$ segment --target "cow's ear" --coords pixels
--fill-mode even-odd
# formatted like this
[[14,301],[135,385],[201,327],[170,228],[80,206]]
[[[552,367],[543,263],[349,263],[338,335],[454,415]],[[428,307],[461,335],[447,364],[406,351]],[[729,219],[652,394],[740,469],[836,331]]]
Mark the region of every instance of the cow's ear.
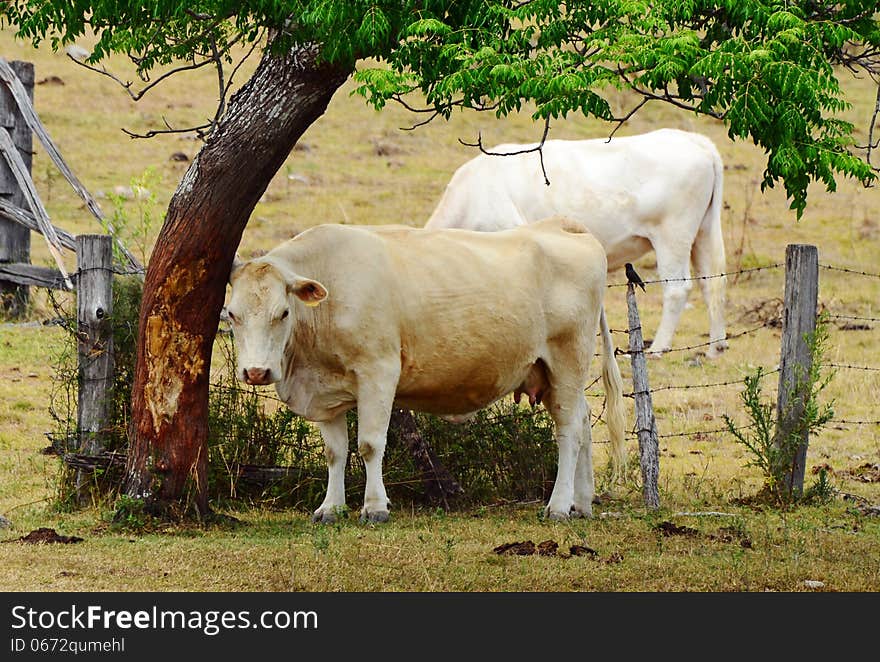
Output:
[[296,296],[308,306],[316,306],[324,300],[328,295],[328,291],[322,284],[317,281],[301,277],[297,277],[292,283],[288,285],[288,292]]
[[238,252],[236,252],[234,258],[232,266],[230,272],[230,276],[229,278],[230,282],[235,271],[239,269],[244,263],[240,256]]

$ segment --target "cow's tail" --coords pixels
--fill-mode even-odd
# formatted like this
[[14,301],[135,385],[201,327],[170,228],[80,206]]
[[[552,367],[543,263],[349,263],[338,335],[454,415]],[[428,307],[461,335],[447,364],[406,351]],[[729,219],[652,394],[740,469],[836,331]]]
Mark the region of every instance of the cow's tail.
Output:
[[696,276],[699,277],[709,314],[711,349],[716,351],[726,348],[726,328],[724,315],[726,292],[726,276],[720,274],[726,273],[726,260],[721,218],[723,203],[723,163],[716,147],[707,139],[708,147],[712,158],[714,175],[711,200],[705,212],[692,248],[691,259]]
[[621,375],[615,355],[615,350],[609,326],[607,322],[604,305],[600,309],[600,327],[603,343],[603,356],[602,375],[603,385],[606,395],[606,422],[609,430],[612,452],[613,483],[621,483],[626,469],[625,428],[625,418],[623,400],[623,384]]

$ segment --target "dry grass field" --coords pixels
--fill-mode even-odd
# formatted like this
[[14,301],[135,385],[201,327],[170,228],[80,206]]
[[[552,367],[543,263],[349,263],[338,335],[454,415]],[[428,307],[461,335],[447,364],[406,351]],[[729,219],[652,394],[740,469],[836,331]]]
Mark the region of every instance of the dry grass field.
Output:
[[[804,217],[797,221],[780,190],[759,191],[765,156],[752,144],[731,142],[722,124],[661,105],[649,106],[620,131],[627,135],[667,126],[703,132],[715,141],[726,163],[724,226],[729,272],[783,262],[787,243],[818,245],[820,264],[869,274],[820,269],[820,304],[833,315],[870,318],[857,324],[833,317],[828,363],[872,369],[839,368],[822,398],[834,403],[835,421],[810,441],[807,483],[815,481],[814,468],[825,467],[837,495],[830,503],[782,511],[745,505],[763,482],[747,451],[722,430],[724,413],[745,424],[739,381],[760,366],[773,370],[779,361],[780,328],[769,326],[730,339],[730,349],[718,360],[708,360],[699,348],[674,352],[648,364],[661,443],[661,511],[645,513],[637,484],[598,507],[594,520],[552,524],[538,520],[539,504],[488,504],[476,511],[444,513],[394,510],[391,523],[374,528],[351,521],[316,527],[308,522],[309,510],[231,512],[241,523],[233,527],[176,527],[131,534],[109,526],[110,505],[69,513],[53,508],[58,460],[40,454],[48,429],[53,354],[61,347],[61,331],[55,326],[0,324],[0,511],[13,525],[0,531],[0,590],[371,591],[880,591],[880,519],[859,506],[880,503],[880,273],[880,192],[843,180],[834,194],[814,185]],[[411,131],[400,130],[418,120],[395,106],[378,113],[367,107],[348,85],[337,94],[325,115],[307,132],[254,211],[239,251],[245,256],[270,248],[298,231],[320,223],[423,225],[455,168],[475,153],[461,143],[481,135],[485,144],[539,139],[542,128],[524,115],[503,120],[467,112]],[[114,81],[77,67],[63,55],[32,48],[0,32],[0,57],[36,63],[35,107],[75,173],[110,215],[118,207],[128,219],[139,219],[138,201],[112,197],[144,174],[161,212],[186,166],[200,144],[180,134],[134,141],[122,132],[201,122],[212,113],[217,90],[209,74],[172,82],[134,104]],[[729,334],[749,331],[777,314],[783,291],[783,269],[773,268],[730,276],[727,309]],[[102,231],[42,151],[36,147],[33,176],[54,223],[74,233]],[[695,287],[674,340],[676,348],[706,342],[707,313]],[[596,551],[583,556],[509,556],[492,553],[498,544],[553,539],[564,553],[577,544]],[[868,83],[842,74],[859,140],[865,142],[874,92]],[[552,138],[603,137],[610,126],[573,116],[552,126]],[[85,540],[75,545],[26,545],[13,541],[41,525]],[[606,302],[612,328],[626,328],[625,288],[609,288]],[[661,291],[656,284],[638,299],[649,334],[659,320]],[[54,315],[44,295],[37,294],[28,322],[38,322]],[[33,235],[33,262],[50,264],[41,237]],[[655,277],[650,254],[636,265],[645,280]],[[141,243],[146,254],[160,224],[156,221]],[[765,398],[775,400],[775,378],[765,379]],[[606,445],[598,443],[596,467],[604,466]],[[693,516],[685,513],[719,511],[728,516]],[[599,423],[593,436],[603,442],[607,431]],[[619,357],[625,380],[631,375],[627,360]],[[632,103],[623,93],[615,101],[624,109]],[[717,387],[664,388],[721,383]]]

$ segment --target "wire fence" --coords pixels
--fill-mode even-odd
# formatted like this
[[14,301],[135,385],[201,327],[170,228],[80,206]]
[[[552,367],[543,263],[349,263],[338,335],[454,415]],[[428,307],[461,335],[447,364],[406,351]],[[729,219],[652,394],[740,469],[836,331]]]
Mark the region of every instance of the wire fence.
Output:
[[[672,441],[678,439],[693,439],[705,442],[722,442],[731,438],[736,433],[747,433],[757,427],[740,415],[738,420],[722,426],[715,414],[701,421],[688,420],[688,416],[660,415],[657,441]],[[624,396],[631,399],[648,392],[654,397],[661,398],[667,394],[685,392],[692,401],[694,395],[703,396],[703,402],[717,407],[720,389],[733,389],[744,386],[744,377],[698,380],[676,381],[675,371],[662,370],[667,380],[645,391],[627,391]],[[825,310],[826,319],[837,323],[840,329],[871,331],[880,319],[871,304],[835,301],[835,310]],[[880,426],[880,421],[850,407],[848,401],[827,424],[838,430],[857,428],[861,431]],[[735,346],[738,341],[751,337],[759,337],[768,329],[780,329],[783,320],[776,310],[761,314],[766,318],[727,334],[725,340]],[[237,390],[266,402],[268,408],[284,408],[282,400],[269,390],[215,381],[210,387],[220,392]],[[822,369],[865,375],[870,381],[880,368],[860,361],[855,357],[823,362]],[[591,410],[591,425],[604,421],[606,403],[601,377],[597,376],[585,388],[586,396],[597,403]],[[880,275],[856,268],[822,264],[821,270],[847,278],[880,279]],[[696,281],[774,270],[784,266],[781,262],[762,266],[691,278]],[[703,342],[677,345],[661,353],[672,355],[693,352],[699,357],[700,351],[716,343],[720,338]],[[52,305],[62,325],[70,331],[75,331],[75,322],[61,315],[62,307],[52,297]],[[778,365],[762,366],[761,380],[778,375],[780,370]],[[520,414],[495,413],[486,420],[501,426],[511,416]],[[116,267],[111,270],[116,275],[142,275],[142,270]],[[649,287],[688,279],[650,279],[642,281]],[[637,438],[640,431],[633,424],[627,434],[629,439]],[[616,328],[611,332],[619,336],[627,336],[631,330]],[[631,355],[628,349],[615,349],[618,356]],[[628,283],[610,283],[608,288],[617,288]],[[607,445],[606,439],[594,439],[594,443]],[[875,388],[865,395],[870,398],[879,391]],[[776,346],[779,342],[777,332],[771,342]],[[678,425],[687,429],[667,429],[671,425]],[[91,269],[79,269],[73,276]],[[225,328],[221,320],[221,330]]]
[[[624,393],[624,397],[631,398],[648,393],[652,395],[672,391],[696,391],[735,387],[744,387],[744,378],[680,384],[673,383],[650,387],[647,391],[632,391]],[[826,310],[822,313],[828,321],[837,322],[839,330],[873,331],[873,323],[880,322],[880,317],[875,316],[872,309],[864,313],[834,312]],[[646,286],[686,281],[696,281],[736,276],[785,267],[783,262],[721,273],[687,278],[657,279],[642,279]],[[658,439],[697,437],[709,438],[718,435],[729,435],[734,431],[746,431],[755,427],[754,423],[740,425],[702,428],[686,431],[657,434]],[[777,315],[771,315],[756,325],[728,334],[724,340],[731,341],[755,335],[768,328],[781,328],[783,319]],[[821,369],[836,371],[853,371],[870,374],[880,372],[880,366],[867,365],[844,361],[822,362]],[[857,268],[820,263],[819,268],[827,272],[832,272],[850,277],[859,277],[869,279],[880,279],[880,274]],[[844,416],[830,418],[827,424],[838,426],[880,426],[880,419]],[[673,347],[662,354],[699,350],[715,344],[720,338],[704,342]],[[588,397],[602,401],[602,412],[604,408],[605,392],[595,388],[595,380],[587,389]],[[780,373],[780,367],[776,365],[762,368],[761,379]],[[612,333],[626,335],[630,333],[630,329],[611,329]],[[608,288],[626,287],[628,282],[609,283]],[[614,351],[618,355],[632,355],[630,350],[618,348]],[[634,427],[627,433],[630,438],[637,438],[639,431]],[[601,414],[594,417],[593,426],[602,419]],[[880,391],[872,390],[868,397]],[[609,443],[604,440],[593,443]],[[650,352],[647,348],[638,351]]]

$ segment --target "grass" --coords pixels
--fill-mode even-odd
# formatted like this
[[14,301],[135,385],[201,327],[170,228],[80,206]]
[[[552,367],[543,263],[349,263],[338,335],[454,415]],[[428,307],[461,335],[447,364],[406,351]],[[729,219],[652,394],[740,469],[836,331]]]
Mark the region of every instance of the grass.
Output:
[[[739,381],[758,366],[774,369],[779,356],[779,328],[767,327],[735,339],[720,360],[708,361],[699,349],[671,353],[648,366],[661,442],[661,512],[647,514],[639,503],[635,439],[628,440],[633,467],[628,488],[596,509],[596,519],[559,524],[539,520],[540,504],[485,504],[480,509],[446,514],[397,506],[388,526],[363,526],[352,520],[317,528],[309,523],[310,503],[298,510],[232,510],[238,526],[168,526],[152,523],[126,530],[110,522],[110,505],[63,513],[53,507],[58,460],[41,454],[50,427],[51,355],[60,348],[62,331],[54,326],[0,325],[0,511],[14,526],[0,531],[0,541],[11,541],[42,525],[86,540],[76,545],[28,546],[0,542],[0,590],[499,591],[802,591],[806,580],[822,581],[829,591],[880,591],[880,517],[864,515],[844,493],[880,504],[880,483],[858,479],[860,466],[880,463],[880,426],[834,423],[810,441],[807,484],[825,466],[838,496],[831,503],[781,511],[747,505],[762,484],[758,470],[746,466],[749,454],[724,431],[724,413],[744,424],[739,383],[711,388],[662,388]],[[409,132],[397,130],[416,121],[396,106],[377,114],[349,94],[350,86],[340,91],[269,186],[244,235],[240,251],[245,256],[267,249],[297,231],[322,222],[424,224],[454,169],[475,153],[456,140],[472,141],[480,132],[486,144],[539,139],[542,128],[521,115],[502,122],[488,115],[464,114]],[[110,215],[114,203],[106,196],[151,169],[158,208],[163,209],[188,164],[170,159],[175,151],[193,157],[199,145],[178,135],[133,141],[120,131],[160,127],[163,114],[177,126],[209,115],[215,91],[211,76],[193,76],[133,103],[114,82],[78,68],[64,56],[33,49],[0,32],[0,56],[34,61],[37,81],[56,74],[65,85],[41,84],[34,90],[37,109],[75,173]],[[636,133],[664,126],[698,130],[714,139],[726,163],[724,224],[729,270],[782,263],[787,243],[817,244],[821,263],[875,273],[880,240],[880,194],[843,180],[834,194],[812,186],[806,214],[797,222],[780,190],[759,191],[764,155],[750,143],[731,143],[719,122],[650,104],[621,133]],[[727,313],[730,334],[753,328],[765,320],[783,294],[783,270],[776,268],[730,277]],[[820,304],[834,314],[878,318],[880,279],[822,269],[820,273]],[[74,233],[101,231],[38,146],[33,165],[37,186],[55,223]],[[880,371],[840,369],[824,394],[835,402],[835,420],[877,421]],[[877,322],[867,322],[868,330],[844,330],[840,319],[832,323],[829,362],[880,368]],[[576,543],[597,550],[597,557],[500,556],[491,550],[505,542],[550,540],[565,550]],[[707,314],[695,288],[675,338],[678,348],[706,342]],[[848,116],[859,128],[856,139],[864,144],[874,95],[868,83],[840,75],[854,105]],[[574,118],[553,124],[552,138],[605,137],[609,126]],[[648,337],[659,320],[661,293],[656,284],[638,297]],[[626,327],[624,288],[610,288],[606,302],[612,328]],[[36,291],[28,322],[55,316],[44,295]],[[597,468],[607,461],[606,430],[601,422],[594,429]],[[656,527],[665,520],[697,530],[693,535],[663,536]],[[33,262],[51,264],[41,237],[33,235]],[[651,254],[635,264],[645,280],[655,277]],[[694,517],[675,513],[720,510],[732,517]],[[775,397],[775,374],[764,383],[767,397]],[[119,203],[130,217],[137,213],[136,201]],[[621,93],[614,103],[626,109],[633,102]],[[631,373],[627,360],[620,359],[625,381]],[[590,398],[596,414],[602,401]]]

